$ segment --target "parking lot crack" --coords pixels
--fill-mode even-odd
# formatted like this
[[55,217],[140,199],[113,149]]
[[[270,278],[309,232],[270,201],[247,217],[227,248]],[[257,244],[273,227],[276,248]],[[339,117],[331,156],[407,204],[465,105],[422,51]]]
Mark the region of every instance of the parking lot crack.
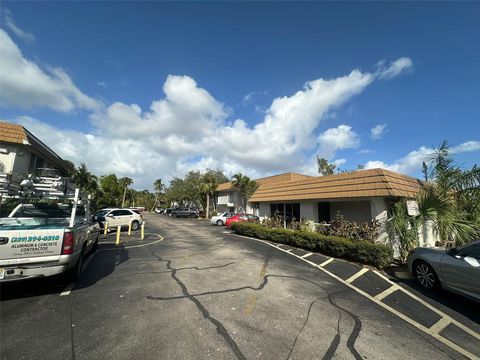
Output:
[[166,262],[167,269],[171,270],[171,276],[174,280],[180,287],[185,298],[187,298],[195,304],[202,314],[204,318],[212,323],[216,328],[218,334],[224,338],[224,339],[238,359],[246,359],[242,352],[235,341],[230,335],[224,326],[221,321],[211,316],[209,312],[203,304],[194,296],[189,293],[188,289],[184,283],[176,276],[177,270],[171,266],[171,260],[164,260],[160,257],[152,253],[156,257],[161,261]]

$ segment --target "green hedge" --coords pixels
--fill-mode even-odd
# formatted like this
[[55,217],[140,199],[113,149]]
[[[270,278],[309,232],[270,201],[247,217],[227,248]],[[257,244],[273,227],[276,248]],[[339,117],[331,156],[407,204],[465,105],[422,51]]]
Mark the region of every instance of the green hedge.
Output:
[[313,252],[317,252],[337,258],[342,258],[360,263],[372,265],[381,268],[390,264],[393,259],[393,252],[390,246],[380,244],[376,244],[365,241],[354,241],[344,238],[331,236],[327,236],[316,233],[297,231],[282,229],[274,229],[266,227],[260,224],[244,222],[232,223],[232,229],[238,234],[302,248]]

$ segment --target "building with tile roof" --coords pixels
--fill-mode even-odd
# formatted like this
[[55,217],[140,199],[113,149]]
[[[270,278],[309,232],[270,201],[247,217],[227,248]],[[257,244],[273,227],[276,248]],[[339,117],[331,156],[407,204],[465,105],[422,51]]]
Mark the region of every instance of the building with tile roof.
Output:
[[[271,217],[276,212],[287,221],[292,218],[299,219],[303,218],[311,220],[316,223],[329,223],[339,212],[348,220],[359,224],[373,220],[385,223],[390,205],[400,198],[413,199],[422,188],[422,182],[416,178],[383,169],[369,169],[324,176],[310,176],[292,173],[282,174],[266,178],[257,179],[258,188],[248,201],[246,212],[259,216],[261,219]],[[241,211],[238,191],[229,183],[219,184],[217,191],[217,211]],[[383,234],[384,240],[387,234]]]
[[0,121],[0,190],[5,189],[10,183],[14,183],[26,178],[30,174],[34,174],[41,169],[53,169],[63,176],[67,175],[67,167],[66,162],[51,149],[21,125]]

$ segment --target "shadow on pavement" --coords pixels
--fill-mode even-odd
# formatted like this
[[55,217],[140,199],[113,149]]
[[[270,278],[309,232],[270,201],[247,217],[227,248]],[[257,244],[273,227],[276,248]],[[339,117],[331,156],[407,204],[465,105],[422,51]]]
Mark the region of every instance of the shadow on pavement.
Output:
[[464,316],[476,324],[480,325],[480,312],[479,310],[480,304],[474,301],[457,294],[442,289],[435,291],[429,291],[423,288],[414,280],[397,280],[398,283],[414,293],[419,293],[423,299],[433,305],[440,304],[444,306],[439,309],[451,315],[448,310],[452,310]]
[[117,246],[113,244],[105,244],[99,243],[97,252],[80,277],[75,284],[74,290],[88,287],[94,284],[103,278],[108,276],[114,271],[115,267],[128,260],[129,259],[128,252],[123,243]]
[[[75,283],[74,290],[90,286],[113,272],[116,266],[128,260],[128,252],[123,245],[117,246],[110,244],[103,244],[99,243],[97,252],[88,256],[86,263],[86,267]],[[0,301],[15,299],[54,294],[62,292],[68,282],[62,275],[52,277],[31,279],[6,283],[1,284],[0,289]]]

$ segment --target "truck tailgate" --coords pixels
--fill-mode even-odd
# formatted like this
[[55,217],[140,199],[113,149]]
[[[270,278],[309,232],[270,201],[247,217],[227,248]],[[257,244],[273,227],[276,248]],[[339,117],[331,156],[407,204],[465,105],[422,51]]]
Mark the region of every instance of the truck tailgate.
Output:
[[20,229],[12,230],[0,230],[0,265],[28,263],[35,262],[36,260],[40,261],[39,257],[48,257],[50,261],[54,261],[60,259],[64,232],[64,228],[53,228],[49,229],[22,230]]

